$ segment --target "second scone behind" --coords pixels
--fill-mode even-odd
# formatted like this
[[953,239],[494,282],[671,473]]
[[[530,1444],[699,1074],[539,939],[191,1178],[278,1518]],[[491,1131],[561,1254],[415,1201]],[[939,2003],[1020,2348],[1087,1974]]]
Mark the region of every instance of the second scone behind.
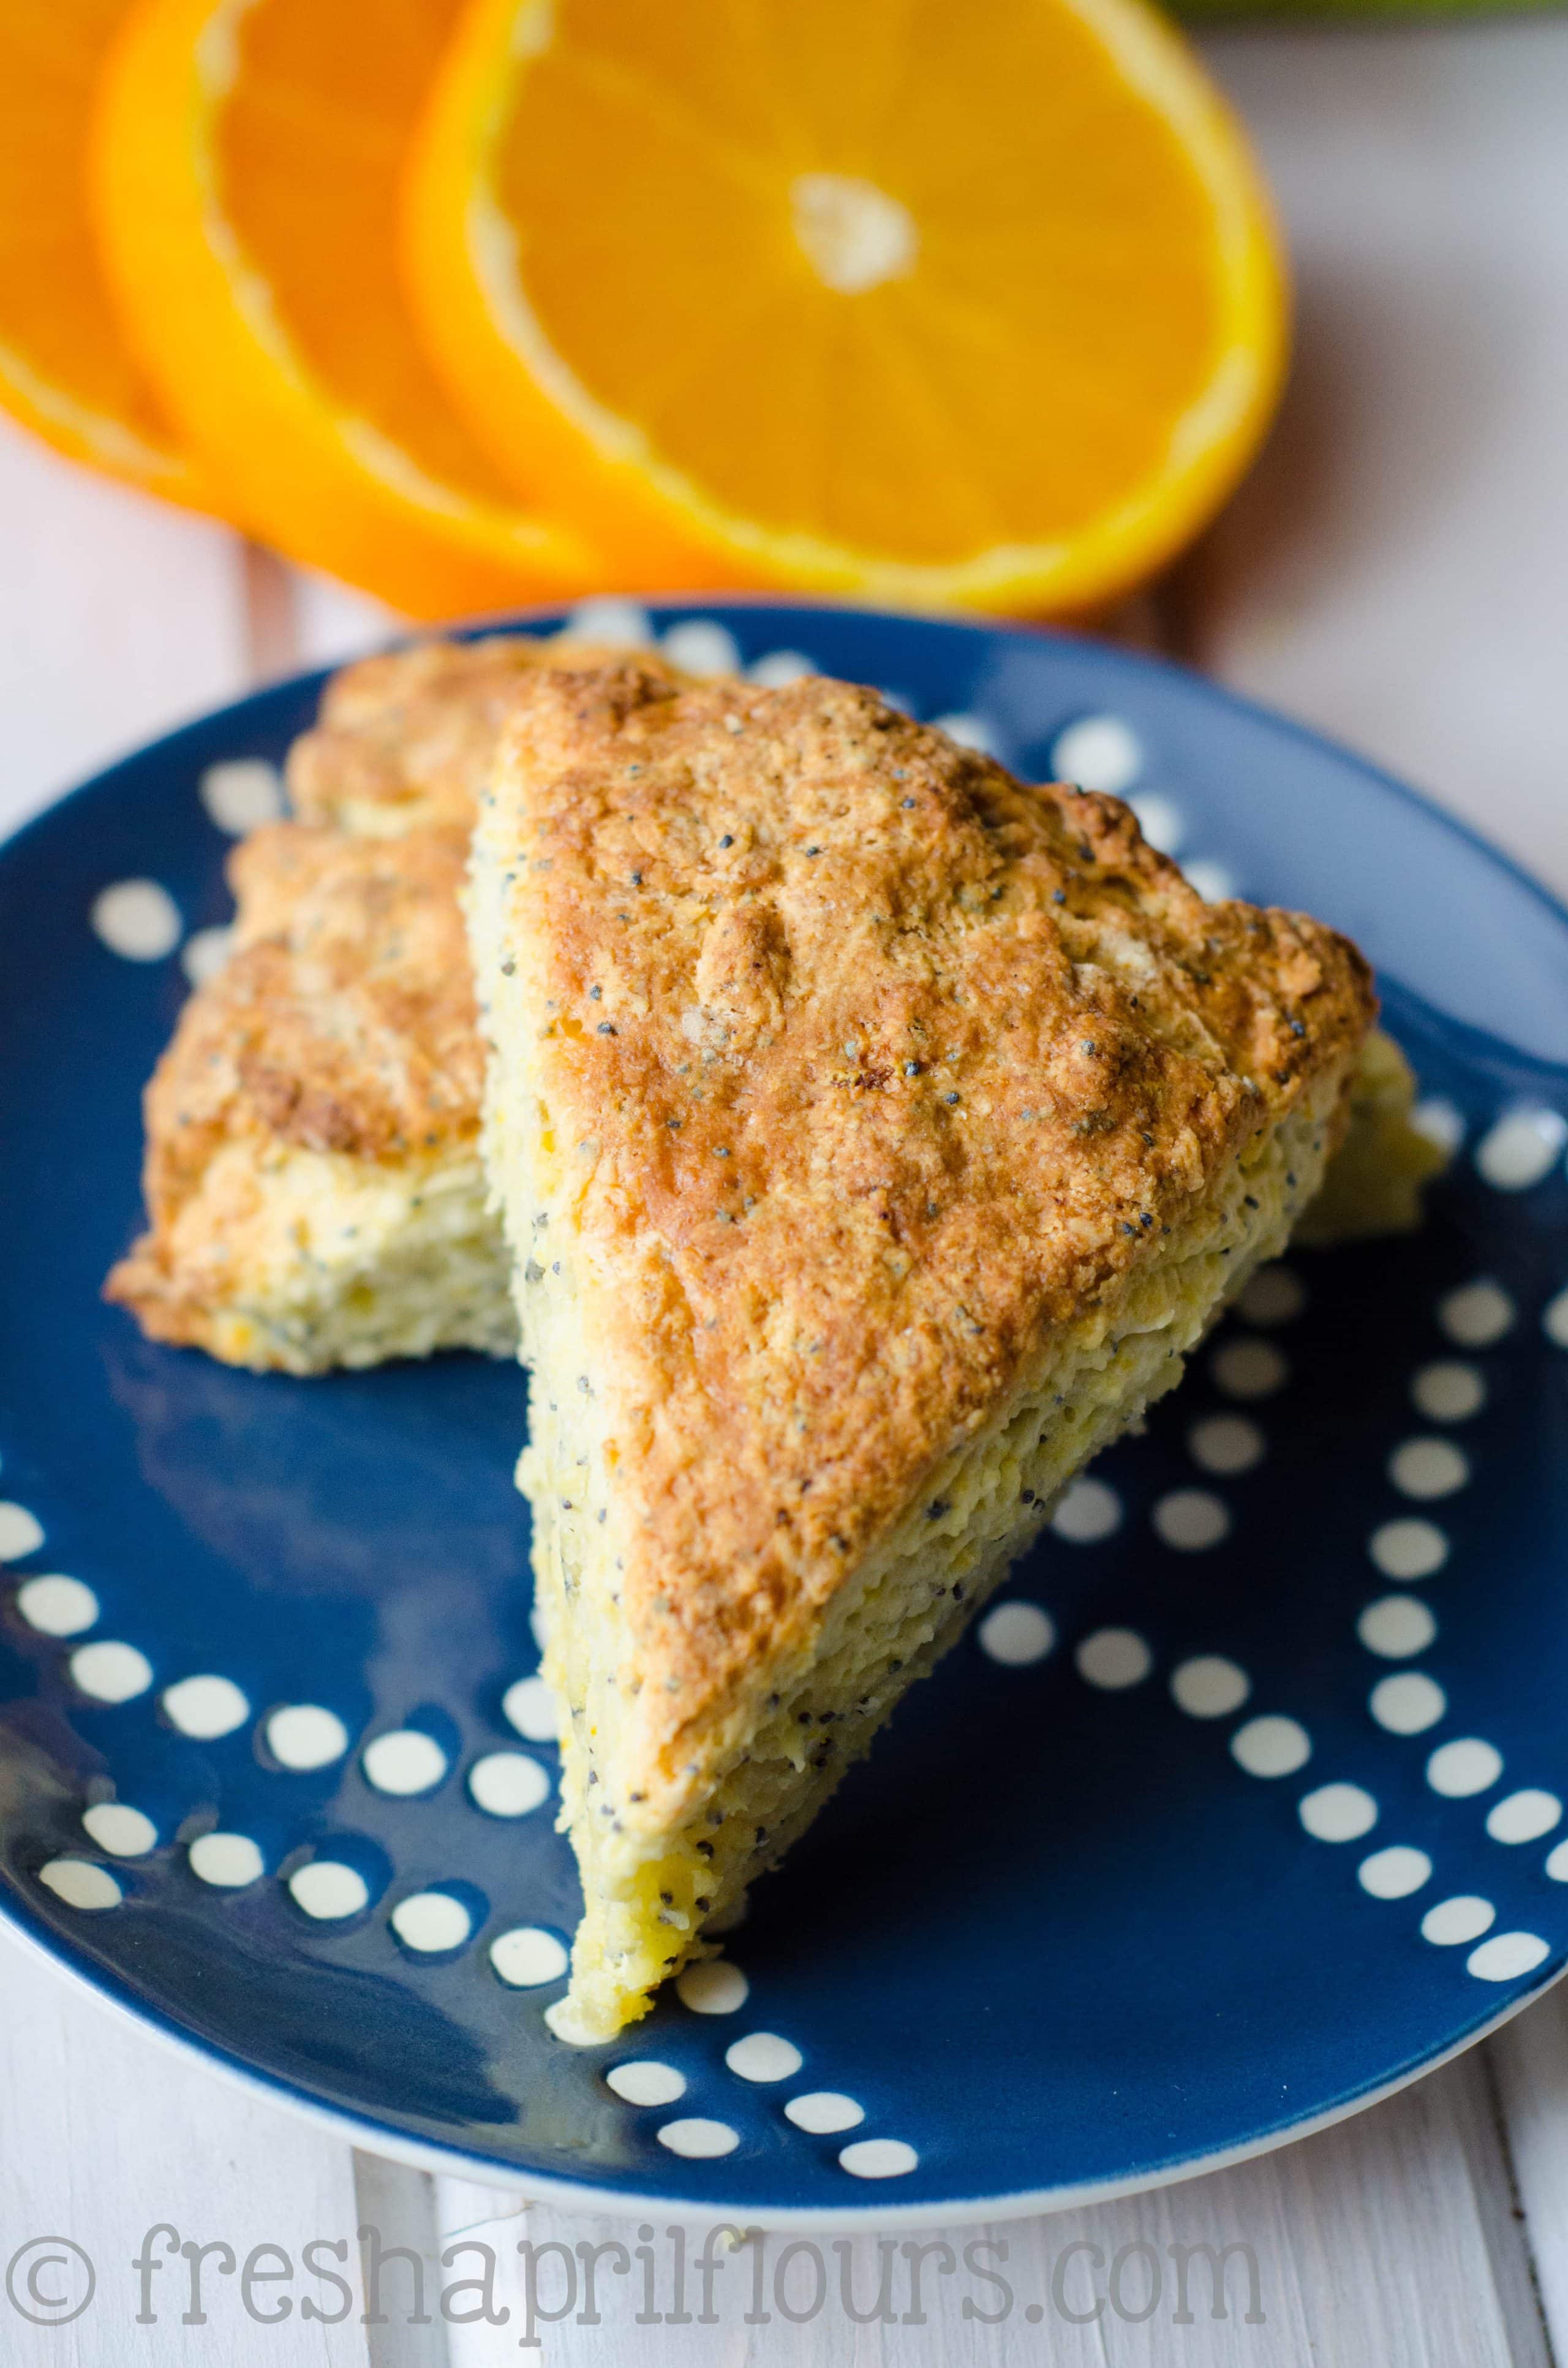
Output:
[[460,1346],[504,1355],[516,1344],[505,1258],[478,1151],[481,1048],[458,896],[468,851],[465,831],[427,825],[379,840],[295,822],[257,830],[229,860],[237,905],[234,949],[224,967],[188,1001],[146,1095],[148,1230],[109,1276],[108,1295],[132,1309],[150,1338],[203,1349],[226,1362],[304,1374]]

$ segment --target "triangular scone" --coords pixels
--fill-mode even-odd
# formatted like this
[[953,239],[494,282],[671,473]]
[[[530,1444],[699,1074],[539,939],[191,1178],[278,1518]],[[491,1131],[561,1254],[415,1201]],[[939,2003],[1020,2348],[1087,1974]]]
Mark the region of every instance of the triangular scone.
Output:
[[549,1679],[563,1701],[563,1801],[586,1900],[557,2032],[580,2043],[610,2038],[806,1825],[904,1690],[949,1645],[1078,1468],[1178,1379],[1183,1357],[1316,1190],[1374,997],[1356,949],[1310,918],[1200,900],[1116,801],[1017,781],[867,691],[813,677],[775,691],[728,682],[682,693],[633,665],[529,688],[508,727],[476,836],[470,922],[489,1058],[484,1151],[510,1234],[530,1395],[531,1441],[519,1473],[533,1507]]

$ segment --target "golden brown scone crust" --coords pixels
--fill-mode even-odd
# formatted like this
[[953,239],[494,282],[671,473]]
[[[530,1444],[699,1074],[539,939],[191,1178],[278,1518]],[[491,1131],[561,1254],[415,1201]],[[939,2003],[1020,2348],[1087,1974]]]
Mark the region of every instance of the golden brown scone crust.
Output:
[[997,765],[904,718],[870,691],[813,677],[775,691],[728,682],[678,692],[634,661],[582,679],[542,678],[524,694],[503,742],[486,837],[506,868],[507,934],[539,1030],[530,1056],[577,1206],[585,1365],[608,1403],[625,1606],[638,1654],[641,1763],[671,1776],[758,1656],[807,1637],[840,1576],[911,1502],[947,1453],[998,1409],[1049,1340],[1196,1209],[1246,1139],[1289,1112],[1321,1073],[1347,1064],[1376,1010],[1368,968],[1352,944],[1306,916],[1201,900],[1115,799],[1018,784]]
[[612,662],[615,654],[591,644],[514,633],[465,642],[433,640],[357,662],[337,672],[324,687],[317,725],[294,742],[287,760],[288,787],[294,812],[302,820],[392,832],[427,823],[471,827],[476,798],[488,772],[501,724],[520,684],[542,666],[583,669]]
[[[331,829],[284,821],[257,830],[230,856],[229,877],[237,900],[236,949],[222,971],[192,995],[145,1093],[144,1192],[151,1227],[108,1278],[107,1295],[132,1306],[153,1338],[204,1343],[213,1295],[233,1291],[232,1243],[183,1240],[176,1257],[170,1232],[225,1146],[246,1144],[258,1179],[270,1151],[290,1147],[389,1162],[477,1138],[483,1058],[458,894],[468,853],[464,832],[426,826],[393,838],[356,839]],[[242,1208],[213,1208],[215,1231],[244,1222]]]

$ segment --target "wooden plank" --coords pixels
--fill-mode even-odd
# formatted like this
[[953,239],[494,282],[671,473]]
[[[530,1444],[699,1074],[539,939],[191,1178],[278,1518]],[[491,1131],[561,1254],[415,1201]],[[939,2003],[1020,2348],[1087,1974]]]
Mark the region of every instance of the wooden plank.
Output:
[[0,422],[0,705],[6,719],[5,757],[0,768],[0,830],[119,754],[206,706],[236,694],[247,680],[246,629],[240,597],[238,545],[226,529],[78,471],[5,422]]
[[[1516,2226],[1485,2066],[1472,2055],[1366,2115],[1246,2165],[1120,2201],[1022,2221],[867,2233],[848,2239],[808,2231],[752,2235],[713,2275],[710,2324],[701,2325],[703,2226],[685,2224],[687,2323],[672,2324],[676,2245],[671,2219],[590,2218],[459,2181],[437,2180],[437,2243],[488,2248],[505,2323],[451,2327],[450,2368],[487,2368],[529,2331],[519,2239],[536,2248],[536,2294],[548,2314],[571,2297],[564,2247],[578,2265],[570,2315],[535,2327],[558,2368],[721,2368],[741,2356],[777,2368],[813,2368],[885,2351],[905,2368],[994,2368],[1047,2356],[1057,2367],[1296,2368],[1310,2359],[1362,2368],[1549,2368],[1550,2358]],[[844,2308],[874,2309],[885,2273],[896,2328],[858,2330]],[[583,2247],[604,2247],[593,2299],[602,2323],[587,2324]],[[486,2257],[476,2249],[452,2261],[450,2275],[483,2276]],[[811,2309],[821,2263],[822,2306],[798,2326],[786,2314]]]
[[1487,2050],[1511,2155],[1515,2189],[1509,2203],[1523,2214],[1541,2304],[1559,2359],[1568,2358],[1568,1985],[1559,1984],[1543,2000],[1512,2021],[1489,2043]]
[[1190,653],[1226,679],[1355,742],[1468,815],[1560,890],[1568,889],[1568,825],[1559,686],[1568,638],[1568,446],[1562,432],[1568,357],[1568,141],[1563,134],[1568,21],[1217,36],[1203,46],[1253,128],[1285,215],[1299,284],[1299,355],[1281,417],[1261,464],[1187,575]]
[[[354,2256],[357,2216],[349,2148],[301,2117],[248,2093],[133,2027],[7,1933],[0,1941],[6,2040],[0,2050],[0,2217],[10,2293],[0,2293],[0,2358],[18,2368],[124,2368],[176,2358],[200,2368],[276,2368],[284,2361],[323,2368],[365,2368],[367,2351]],[[315,2257],[349,2281],[347,2295],[309,2274],[303,2248],[316,2239],[346,2244],[346,2254]],[[41,2297],[82,2298],[88,2276],[83,2260],[47,2240],[70,2239],[91,2262],[97,2285],[84,2312],[67,2323]],[[198,2295],[182,2246],[220,2246],[200,2265]],[[307,2296],[324,2313],[348,2313],[334,2324],[301,2317]],[[288,2299],[289,2325],[265,2322]],[[145,2252],[153,2266],[144,2276],[134,2265]]]

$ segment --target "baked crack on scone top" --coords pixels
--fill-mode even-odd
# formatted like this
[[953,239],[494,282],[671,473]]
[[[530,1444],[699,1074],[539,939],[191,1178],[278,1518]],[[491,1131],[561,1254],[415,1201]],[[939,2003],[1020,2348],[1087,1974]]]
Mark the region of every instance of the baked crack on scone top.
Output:
[[1177,1381],[1185,1356],[1313,1195],[1342,1122],[1346,1081],[1376,1009],[1367,966],[1350,943],[1306,916],[1201,900],[1113,799],[1022,784],[866,691],[816,677],[768,691],[732,681],[682,691],[636,662],[528,685],[513,712],[476,831],[470,923],[488,1055],[484,1151],[505,1210],[530,1392],[530,1441],[518,1474],[531,1502],[548,1677],[562,1701],[563,1804],[585,1893],[569,1994],[551,2013],[562,2037],[602,2042],[637,2014],[815,1814],[903,1691],[953,1642],[1082,1464]]

